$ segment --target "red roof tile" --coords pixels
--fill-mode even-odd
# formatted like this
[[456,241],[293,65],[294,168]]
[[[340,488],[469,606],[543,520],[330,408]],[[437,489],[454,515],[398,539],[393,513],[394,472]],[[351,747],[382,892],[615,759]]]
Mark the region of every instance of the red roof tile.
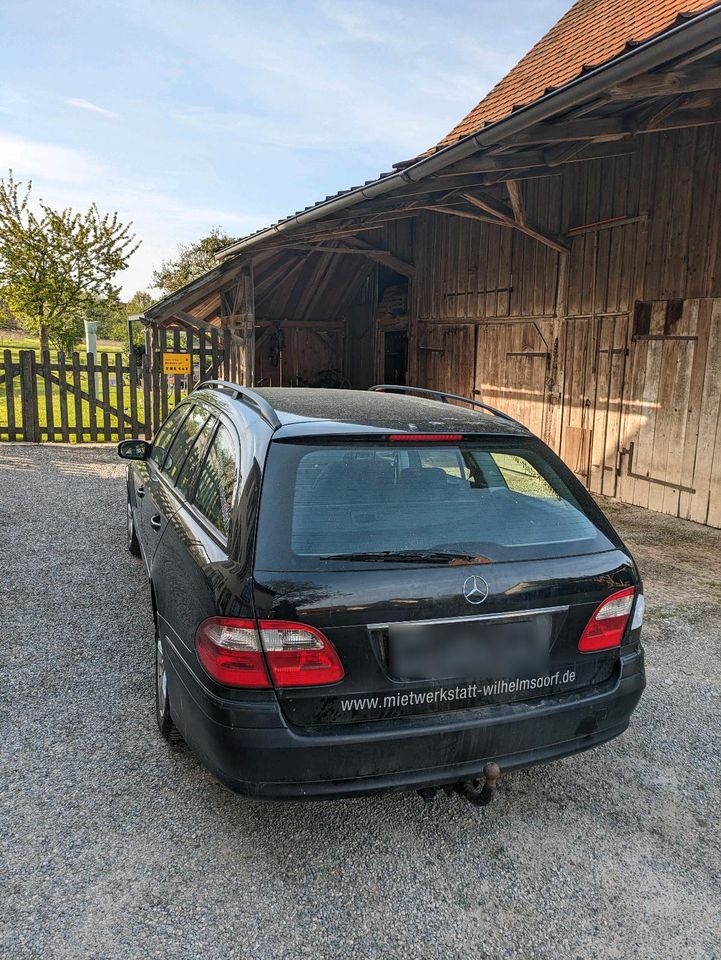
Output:
[[569,82],[585,68],[597,66],[624,52],[628,45],[645,41],[673,25],[680,15],[698,13],[714,5],[707,0],[579,0],[556,24],[452,131],[438,143],[438,147],[452,143],[507,115],[516,107],[530,103],[542,96],[546,91]]

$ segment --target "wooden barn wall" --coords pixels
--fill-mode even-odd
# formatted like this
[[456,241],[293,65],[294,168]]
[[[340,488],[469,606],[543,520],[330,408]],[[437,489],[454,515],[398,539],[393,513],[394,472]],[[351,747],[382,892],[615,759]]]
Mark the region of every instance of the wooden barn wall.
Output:
[[[448,216],[425,213],[416,221],[414,253],[418,274],[412,290],[412,380],[476,396],[517,416],[551,444],[591,490],[721,527],[721,125],[639,137],[618,145],[619,156],[569,165],[555,175],[523,180],[522,187],[528,218],[557,233],[570,234],[571,252],[567,258],[514,230]],[[574,233],[574,229],[614,218],[629,218],[626,224]]]

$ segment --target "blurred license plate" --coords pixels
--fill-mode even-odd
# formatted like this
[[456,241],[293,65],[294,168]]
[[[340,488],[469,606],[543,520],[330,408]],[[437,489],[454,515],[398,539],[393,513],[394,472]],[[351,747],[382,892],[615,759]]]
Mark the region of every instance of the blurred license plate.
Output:
[[552,635],[553,616],[549,614],[535,614],[524,619],[516,617],[505,620],[492,619],[420,624],[410,622],[388,625],[388,658],[390,674],[395,678],[404,680],[462,678],[481,678],[489,680],[537,675],[547,669]]

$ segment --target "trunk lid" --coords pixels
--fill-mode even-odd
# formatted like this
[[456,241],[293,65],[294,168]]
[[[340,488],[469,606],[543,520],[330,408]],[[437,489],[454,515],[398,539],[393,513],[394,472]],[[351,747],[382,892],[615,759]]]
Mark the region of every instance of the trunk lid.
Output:
[[437,440],[375,435],[275,439],[270,445],[262,486],[254,571],[254,605],[257,619],[303,622],[323,632],[336,649],[346,671],[343,680],[328,686],[277,690],[286,720],[305,727],[437,714],[485,704],[516,702],[569,693],[611,681],[619,660],[619,648],[592,654],[580,654],[577,642],[601,601],[638,581],[634,562],[597,506],[558,458],[534,437],[464,436]]

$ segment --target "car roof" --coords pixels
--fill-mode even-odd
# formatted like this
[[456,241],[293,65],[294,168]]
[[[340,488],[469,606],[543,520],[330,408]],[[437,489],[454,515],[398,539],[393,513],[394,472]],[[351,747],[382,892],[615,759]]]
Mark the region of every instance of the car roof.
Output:
[[263,387],[252,391],[268,402],[274,410],[281,424],[281,431],[284,436],[348,432],[348,428],[371,428],[370,432],[391,430],[416,433],[475,433],[501,435],[528,435],[526,428],[509,419],[450,403],[405,394],[347,389]]

